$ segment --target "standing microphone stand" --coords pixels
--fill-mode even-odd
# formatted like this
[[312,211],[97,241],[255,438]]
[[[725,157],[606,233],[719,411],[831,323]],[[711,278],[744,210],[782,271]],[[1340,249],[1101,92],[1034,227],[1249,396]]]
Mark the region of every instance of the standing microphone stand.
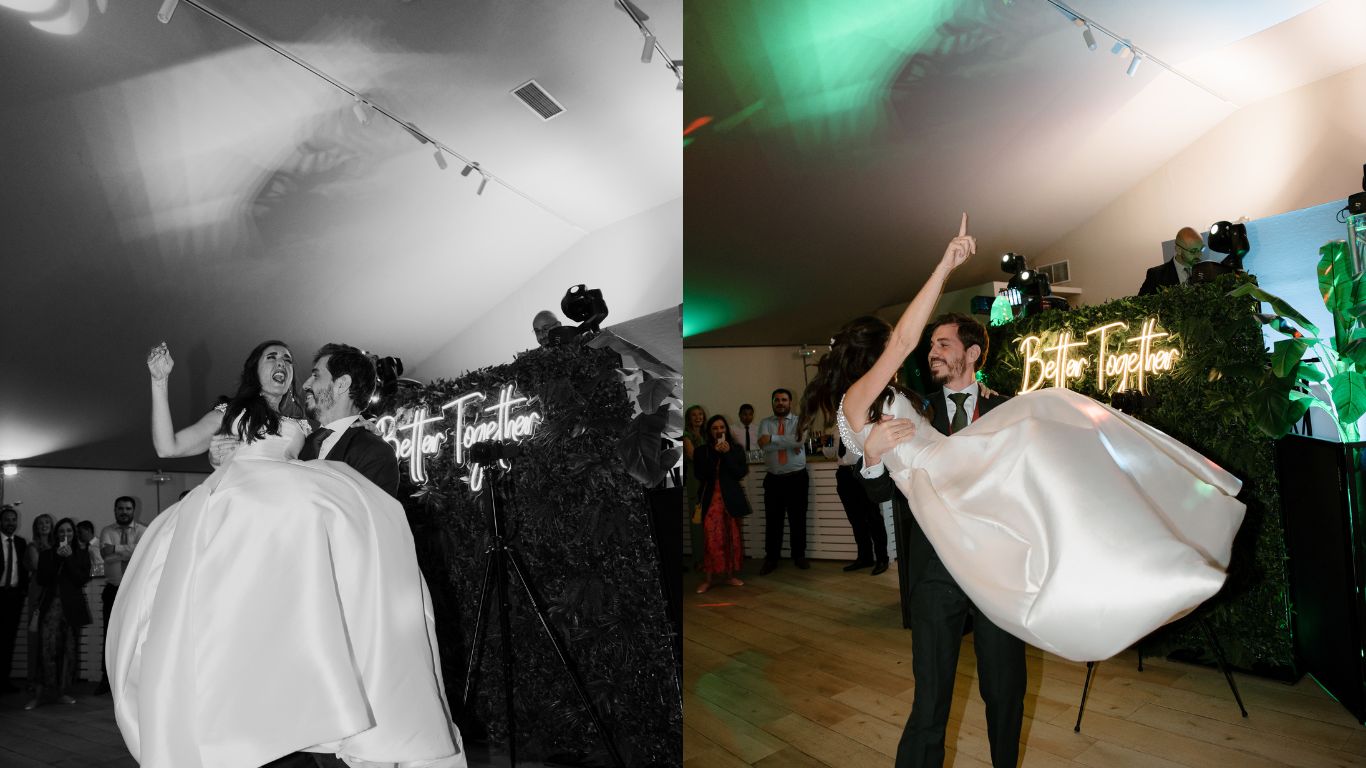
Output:
[[516,722],[513,695],[513,661],[508,590],[508,569],[515,573],[529,604],[537,617],[586,711],[595,730],[618,768],[625,768],[625,764],[614,743],[609,737],[578,675],[550,624],[545,611],[535,596],[521,565],[519,556],[505,537],[505,519],[497,502],[496,481],[497,473],[491,471],[498,459],[511,458],[521,452],[517,447],[503,444],[481,443],[470,447],[470,459],[484,465],[486,485],[483,494],[486,504],[489,540],[484,559],[484,572],[476,620],[474,640],[467,665],[463,705],[468,711],[471,696],[476,662],[481,655],[491,582],[496,584],[499,608],[504,699],[508,724],[508,747],[511,768],[516,768]]

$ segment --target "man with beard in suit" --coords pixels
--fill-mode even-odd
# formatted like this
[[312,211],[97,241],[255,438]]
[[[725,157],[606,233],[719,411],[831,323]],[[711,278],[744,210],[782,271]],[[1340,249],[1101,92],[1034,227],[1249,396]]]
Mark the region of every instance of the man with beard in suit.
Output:
[[1154,294],[1161,288],[1189,284],[1194,266],[1200,262],[1205,246],[1199,233],[1191,227],[1183,227],[1177,234],[1174,241],[1175,254],[1173,258],[1156,267],[1148,269],[1143,283],[1138,292],[1139,296]]
[[357,348],[342,344],[329,343],[315,353],[312,371],[302,388],[307,413],[321,425],[310,434],[300,452],[299,459],[305,461],[319,458],[346,463],[392,496],[397,496],[399,479],[397,458],[392,447],[368,429],[361,413],[369,404],[377,382],[375,366],[369,357]]
[[[945,756],[945,735],[962,637],[971,618],[981,694],[985,703],[993,766],[1014,767],[1018,759],[1026,678],[1024,642],[997,627],[976,609],[943,565],[881,463],[881,454],[914,434],[910,419],[887,420],[875,426],[865,446],[865,467],[862,472],[869,496],[876,502],[893,500],[906,542],[897,537],[902,595],[909,595],[909,624],[911,630],[915,691],[912,709],[899,744],[896,767],[942,766]],[[929,367],[933,380],[944,388],[927,398],[934,427],[948,436],[958,432],[1008,398],[981,389],[975,374],[983,365],[988,344],[984,327],[972,317],[954,313],[939,316],[930,327]]]

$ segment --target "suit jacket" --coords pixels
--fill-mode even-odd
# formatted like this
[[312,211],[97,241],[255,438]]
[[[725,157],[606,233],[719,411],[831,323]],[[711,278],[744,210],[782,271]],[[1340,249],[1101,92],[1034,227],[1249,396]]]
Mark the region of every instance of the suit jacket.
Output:
[[70,627],[82,627],[91,624],[93,620],[82,588],[89,581],[92,564],[86,551],[73,548],[72,554],[66,557],[59,557],[54,548],[40,552],[37,578],[43,589],[41,600],[41,610],[46,613],[54,597],[60,597],[62,613]]
[[[21,592],[27,590],[29,581],[29,572],[26,557],[27,541],[16,533],[13,537],[14,543],[14,554],[16,575],[17,579],[16,586]],[[4,558],[3,547],[3,537],[0,537],[0,560]]]
[[713,498],[715,483],[720,482],[722,499],[729,514],[735,517],[742,517],[750,514],[751,510],[740,481],[749,471],[743,448],[732,442],[729,452],[717,453],[709,444],[696,449],[694,456],[694,465],[700,484],[699,500],[705,513]]
[[1180,285],[1180,281],[1174,259],[1165,262],[1161,265],[1148,269],[1143,283],[1138,292],[1139,296],[1154,294],[1161,288]]
[[[907,573],[909,577],[907,587],[912,587],[918,580],[928,562],[939,558],[912,514],[900,515],[906,522],[900,529],[906,540]],[[897,507],[909,512],[909,506],[904,497],[898,493],[889,473],[884,471],[879,477],[872,479],[862,478],[869,497],[876,503],[892,500],[897,501]],[[948,405],[943,391],[939,390],[928,398],[931,424],[942,434],[949,434]],[[979,395],[976,408],[979,418],[1010,398],[1005,396],[983,397]]]
[[391,495],[397,498],[399,481],[398,459],[391,445],[362,426],[356,425],[345,430],[338,441],[323,459],[344,462]]

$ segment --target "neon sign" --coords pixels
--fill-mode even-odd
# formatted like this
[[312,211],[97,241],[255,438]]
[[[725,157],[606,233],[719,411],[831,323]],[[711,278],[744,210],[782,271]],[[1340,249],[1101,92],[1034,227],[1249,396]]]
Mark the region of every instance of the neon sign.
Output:
[[[1158,340],[1171,335],[1158,329],[1156,318],[1149,318],[1143,321],[1139,335],[1128,338],[1121,333],[1129,328],[1129,323],[1117,321],[1088,330],[1081,339],[1073,340],[1070,329],[1055,335],[1047,347],[1044,337],[1037,335],[1025,337],[1017,342],[1024,360],[1020,394],[1046,386],[1066,387],[1069,381],[1086,377],[1088,370],[1094,371],[1097,388],[1102,391],[1124,392],[1131,388],[1145,393],[1147,379],[1170,371],[1181,354],[1179,349],[1158,346]],[[1095,354],[1087,354],[1083,348],[1089,348],[1094,341],[1096,349]]]
[[[478,407],[488,398],[483,392],[466,393],[440,407],[440,413],[430,415],[426,406],[420,406],[408,412],[384,416],[378,420],[377,427],[383,439],[393,447],[397,458],[408,461],[409,477],[414,483],[421,484],[427,481],[426,457],[439,454],[446,442],[453,442],[452,459],[456,466],[466,466],[467,450],[477,443],[486,441],[519,442],[533,435],[536,425],[543,420],[541,412],[529,409],[530,399],[517,395],[514,385],[510,384],[501,389],[497,402],[482,408]],[[473,492],[482,488],[483,466],[477,463],[468,467],[467,475],[463,479]],[[438,422],[450,422],[455,422],[447,429],[429,429],[428,425]],[[509,466],[503,459],[498,463],[505,469]]]

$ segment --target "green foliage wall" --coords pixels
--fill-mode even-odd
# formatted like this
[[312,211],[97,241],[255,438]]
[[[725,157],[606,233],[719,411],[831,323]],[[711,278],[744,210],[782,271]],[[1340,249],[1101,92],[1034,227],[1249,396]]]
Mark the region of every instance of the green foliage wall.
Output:
[[[1018,339],[1033,334],[1071,329],[1073,338],[1083,338],[1089,329],[1118,320],[1127,321],[1134,336],[1143,320],[1154,316],[1182,353],[1171,372],[1147,380],[1147,395],[1120,394],[1112,404],[1175,437],[1225,468],[1245,483],[1239,497],[1248,507],[1235,543],[1226,586],[1189,617],[1164,627],[1139,644],[1146,653],[1164,653],[1175,648],[1209,650],[1192,618],[1206,616],[1234,666],[1278,677],[1294,676],[1284,541],[1271,440],[1255,426],[1249,402],[1268,359],[1254,301],[1225,296],[1240,280],[1229,275],[1212,284],[1163,291],[1151,296],[1125,298],[1068,312],[1046,312],[990,330],[991,353],[984,374],[990,387],[1010,394],[1019,390],[1023,368]],[[1093,370],[1069,385],[1074,390],[1111,404],[1111,393],[1097,391]]]
[[[629,766],[677,766],[681,760],[681,699],[644,488],[624,471],[617,443],[635,415],[623,385],[617,353],[574,345],[532,350],[510,364],[477,371],[399,395],[398,407],[425,405],[432,414],[461,394],[480,390],[494,398],[503,386],[514,381],[520,394],[536,398],[544,419],[509,473],[497,479],[510,540],[590,696]],[[454,465],[449,441],[440,454],[427,460],[429,483],[401,493],[419,548],[419,558],[433,591],[445,679],[452,706],[460,706],[467,653],[472,643],[488,535],[484,507],[462,480],[466,470]],[[609,765],[590,722],[513,576],[510,585],[519,760],[561,755]],[[475,678],[475,713],[498,743],[508,738],[502,694],[501,639],[495,604],[488,615],[484,651]]]

